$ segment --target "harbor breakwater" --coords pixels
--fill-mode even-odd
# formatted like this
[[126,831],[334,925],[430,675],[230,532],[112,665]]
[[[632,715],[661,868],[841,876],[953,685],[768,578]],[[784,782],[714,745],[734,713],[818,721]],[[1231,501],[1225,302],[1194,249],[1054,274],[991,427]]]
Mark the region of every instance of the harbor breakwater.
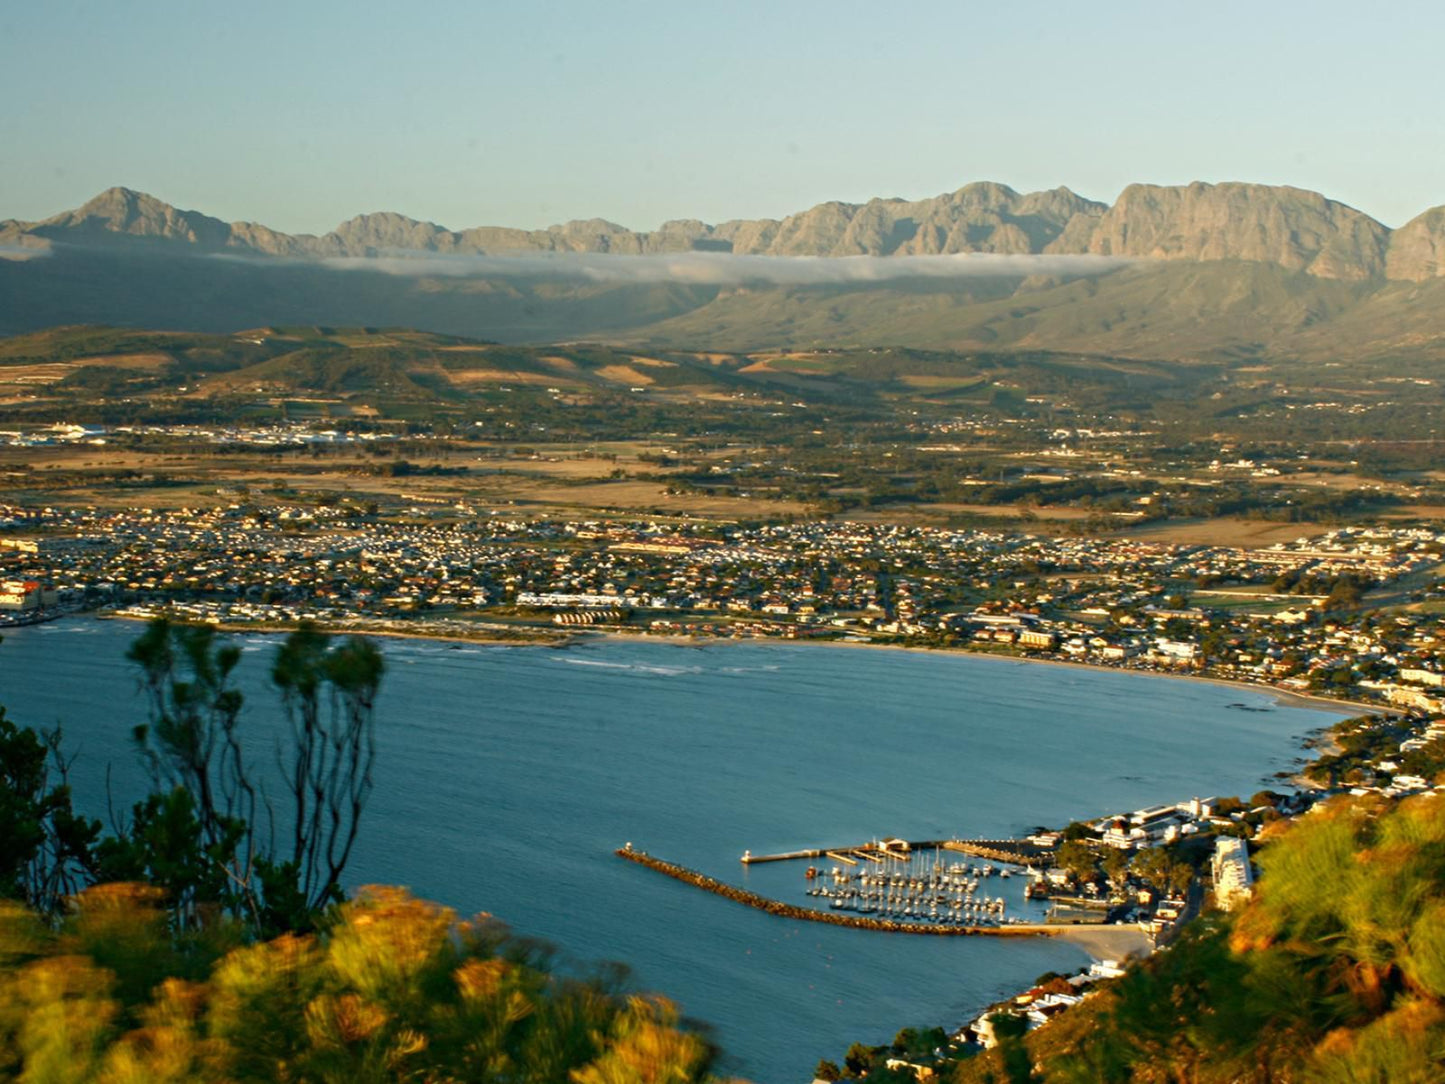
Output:
[[1018,924],[1006,926],[959,926],[925,923],[911,923],[829,912],[782,902],[725,883],[694,870],[660,859],[627,846],[616,850],[615,855],[697,888],[775,916],[872,931],[940,936],[975,936],[1016,937],[1060,934],[1060,929],[1037,924]]

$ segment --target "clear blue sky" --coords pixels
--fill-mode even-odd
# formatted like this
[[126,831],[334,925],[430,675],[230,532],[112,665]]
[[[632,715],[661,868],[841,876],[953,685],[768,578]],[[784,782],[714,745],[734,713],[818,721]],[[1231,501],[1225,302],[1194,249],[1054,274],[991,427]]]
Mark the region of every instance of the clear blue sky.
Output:
[[1108,201],[1129,181],[1246,180],[1314,188],[1396,225],[1445,199],[1445,111],[1440,102],[1445,6],[1437,3],[1130,2],[748,3],[670,3],[308,0],[219,4],[205,0],[0,0],[0,218],[37,219],[77,205],[111,184],[139,188],[177,205],[293,231],[323,232],[353,214],[391,209],[456,228],[487,223],[531,227],[593,215],[648,229],[669,218],[777,217],[827,199],[930,196],[984,178],[1025,190],[1060,185]]

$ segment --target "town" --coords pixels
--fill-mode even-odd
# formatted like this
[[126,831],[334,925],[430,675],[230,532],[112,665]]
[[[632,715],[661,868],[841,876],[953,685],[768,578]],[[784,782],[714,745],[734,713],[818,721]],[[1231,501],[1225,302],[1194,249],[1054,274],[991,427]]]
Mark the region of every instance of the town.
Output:
[[235,502],[210,508],[104,510],[0,505],[0,608],[20,620],[79,610],[134,617],[159,616],[228,626],[283,627],[305,620],[336,628],[480,639],[549,639],[577,626],[615,633],[709,638],[772,637],[966,649],[1256,682],[1286,691],[1424,711],[1440,711],[1445,676],[1435,660],[1442,640],[1438,578],[1445,533],[1427,528],[1345,527],[1256,548],[826,521],[749,525],[677,520],[535,520],[432,503],[409,503],[403,494],[399,508],[385,513],[353,503]]

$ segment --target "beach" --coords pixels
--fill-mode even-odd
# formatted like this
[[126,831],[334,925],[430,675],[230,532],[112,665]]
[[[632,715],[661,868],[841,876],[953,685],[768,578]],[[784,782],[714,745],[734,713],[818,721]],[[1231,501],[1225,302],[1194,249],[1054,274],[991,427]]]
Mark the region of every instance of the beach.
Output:
[[[856,639],[820,639],[790,640],[780,637],[697,636],[615,628],[571,628],[564,632],[540,626],[519,625],[515,636],[500,635],[495,626],[479,628],[475,633],[440,628],[410,627],[381,619],[374,625],[317,621],[317,627],[328,633],[487,646],[564,648],[576,644],[592,642],[636,642],[640,640],[678,646],[702,647],[735,642],[783,642],[851,649],[943,655],[969,655],[1030,664],[1097,671],[1133,673],[1203,683],[1269,695],[1277,706],[1334,710],[1357,710],[1358,714],[1378,714],[1390,710],[1380,705],[1283,689],[1276,685],[1174,670],[1102,665],[1090,662],[977,649],[966,646],[930,646],[869,642]],[[282,623],[222,623],[213,626],[229,634],[285,634],[296,627]],[[102,619],[149,620],[135,614],[98,614]]]
[[[974,649],[965,646],[931,647],[837,639],[814,639],[791,641],[775,638],[782,642],[862,650],[904,652],[912,654],[962,655],[1037,665],[1096,671],[1129,673],[1203,683],[1255,693],[1267,693],[1278,706],[1310,709],[1357,710],[1359,714],[1376,714],[1389,710],[1380,706],[1346,699],[1320,696],[1282,689],[1275,685],[1169,670],[1100,665],[1095,663]],[[736,642],[732,637],[698,637],[673,634],[654,634],[643,631],[633,633],[611,629],[580,632],[576,634],[578,642],[595,641],[635,642],[640,639],[686,646],[707,646],[711,644]],[[767,638],[753,638],[765,642]]]

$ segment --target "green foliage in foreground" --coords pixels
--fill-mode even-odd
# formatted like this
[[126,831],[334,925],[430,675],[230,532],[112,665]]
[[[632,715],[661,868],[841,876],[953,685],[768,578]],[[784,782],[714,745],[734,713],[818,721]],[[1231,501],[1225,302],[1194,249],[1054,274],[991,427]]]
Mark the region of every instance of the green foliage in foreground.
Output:
[[[1028,1037],[1029,1052],[1047,1082],[1316,1082],[1320,1084],[1420,1084],[1445,1080],[1445,797],[1428,794],[1400,802],[1335,800],[1322,810],[1278,829],[1257,858],[1262,873],[1256,898],[1237,915],[1212,914],[1192,925],[1174,945],[1133,970],[1105,994]],[[1012,1078],[993,1053],[958,1066],[953,1077],[957,1084]]]
[[[150,705],[150,722],[133,727],[132,738],[150,780],[150,790],[106,836],[100,822],[77,814],[72,806],[61,732],[42,734],[10,723],[0,707],[0,897],[19,899],[44,915],[58,915],[69,896],[82,886],[116,882],[143,882],[162,890],[174,924],[180,928],[206,923],[216,911],[241,920],[256,937],[310,929],[327,908],[343,898],[341,882],[372,787],[375,700],[384,669],[382,656],[368,640],[354,636],[338,642],[305,623],[279,644],[270,676],[286,715],[286,729],[273,754],[282,773],[281,793],[267,796],[241,734],[242,697],[233,680],[241,649],[219,639],[211,627],[174,625],[158,619],[132,644],[127,657],[139,666]],[[278,811],[284,838],[275,842]]]
[[601,981],[560,978],[545,971],[537,951],[511,939],[500,925],[486,918],[459,923],[452,912],[393,889],[370,889],[342,906],[326,932],[251,943],[234,940],[234,924],[176,935],[155,889],[139,885],[110,885],[86,890],[58,931],[16,903],[0,903],[0,1079],[150,1084],[198,1081],[503,1081],[533,1084],[568,1081],[578,1084],[680,1084],[705,1078],[712,1053],[701,1037],[679,1028],[676,1010],[664,1000],[622,995]]

